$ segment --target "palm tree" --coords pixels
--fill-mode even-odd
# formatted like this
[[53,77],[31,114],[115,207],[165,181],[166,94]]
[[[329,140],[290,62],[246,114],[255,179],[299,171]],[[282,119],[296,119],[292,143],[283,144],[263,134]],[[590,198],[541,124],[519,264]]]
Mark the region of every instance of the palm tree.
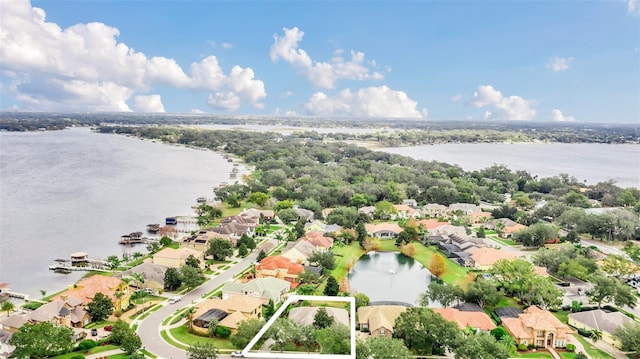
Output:
[[11,311],[12,311],[15,309],[15,305],[11,302],[7,300],[8,301],[3,302],[1,307],[0,309],[7,312],[7,317],[9,317]]
[[213,318],[212,318],[209,324],[208,332],[209,336],[213,338],[214,337],[219,323],[217,319]]
[[43,289],[41,289],[39,290],[42,296],[42,299],[44,299],[46,295],[47,291]]
[[598,330],[599,329],[595,329],[591,331],[590,338],[594,344],[598,342],[601,338],[602,340],[602,331]]
[[196,309],[193,307],[189,307],[186,312],[187,326],[189,332],[191,332],[193,325],[194,316]]

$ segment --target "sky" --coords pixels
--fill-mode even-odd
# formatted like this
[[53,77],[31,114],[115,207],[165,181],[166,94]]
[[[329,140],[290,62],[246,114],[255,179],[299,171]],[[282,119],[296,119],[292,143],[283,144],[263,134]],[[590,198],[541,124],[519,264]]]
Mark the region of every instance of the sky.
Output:
[[236,115],[404,118],[420,120],[484,120],[640,123],[640,0],[600,1],[503,1],[206,1],[96,0],[56,1],[0,0],[0,111],[34,111],[172,113]]

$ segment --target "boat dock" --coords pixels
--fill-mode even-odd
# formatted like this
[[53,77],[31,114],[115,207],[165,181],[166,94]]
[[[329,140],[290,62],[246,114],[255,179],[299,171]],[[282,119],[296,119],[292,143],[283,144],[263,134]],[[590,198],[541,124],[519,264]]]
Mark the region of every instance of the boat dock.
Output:
[[95,259],[89,259],[86,252],[76,252],[71,254],[71,259],[56,259],[53,264],[49,266],[49,269],[62,273],[70,273],[73,271],[90,271],[109,272],[109,263],[106,261]]

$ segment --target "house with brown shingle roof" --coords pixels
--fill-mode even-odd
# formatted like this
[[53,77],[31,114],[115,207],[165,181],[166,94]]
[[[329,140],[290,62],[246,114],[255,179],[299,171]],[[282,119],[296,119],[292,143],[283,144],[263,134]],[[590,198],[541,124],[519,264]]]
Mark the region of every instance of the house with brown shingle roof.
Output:
[[76,297],[85,305],[93,301],[94,296],[100,292],[110,298],[114,306],[114,311],[122,311],[128,307],[130,296],[128,284],[118,278],[100,275],[94,275],[81,280],[68,289],[54,297],[53,300],[61,299],[66,300],[67,298]]
[[417,218],[421,216],[421,213],[417,210],[407,205],[403,204],[397,204],[399,205],[394,205],[394,209],[395,208],[397,212],[395,216],[397,218]]
[[383,222],[385,223],[373,224],[368,224],[370,223],[365,224],[365,228],[367,232],[370,236],[374,238],[389,239],[396,238],[403,230],[397,223]]
[[333,246],[334,240],[333,238],[324,236],[323,232],[307,232],[303,238],[305,240],[312,244],[319,250],[329,250]]
[[165,248],[153,255],[152,259],[152,263],[158,265],[164,266],[170,268],[174,268],[179,269],[184,266],[187,258],[192,255],[199,260],[201,264],[204,264],[204,252],[203,252],[189,248],[182,247],[177,249],[171,248]]
[[257,278],[269,277],[273,277],[285,280],[291,283],[291,287],[294,288],[298,285],[298,275],[305,269],[301,264],[293,262],[289,259],[280,255],[265,257],[262,261],[255,266]]
[[[300,325],[304,326],[313,325],[315,318],[315,316],[321,307],[312,307],[298,307],[292,308],[289,312],[288,318],[294,322]],[[334,319],[334,322],[342,324],[346,326],[350,326],[349,316],[348,312],[342,308],[328,307],[324,307],[328,315]]]
[[194,331],[206,334],[212,317],[216,319],[219,325],[227,327],[231,329],[233,334],[235,332],[242,321],[253,318],[257,319],[261,319],[262,315],[262,299],[250,296],[232,296],[225,299],[216,298],[210,299],[196,305],[196,311],[193,316],[194,320]]
[[461,311],[455,308],[433,308],[434,312],[439,314],[444,318],[449,321],[457,323],[459,329],[464,329],[470,327],[482,331],[488,332],[496,328],[495,324],[489,316],[485,312],[471,311]]
[[394,305],[380,305],[376,306],[369,306],[361,307],[357,310],[358,316],[358,324],[360,332],[369,332],[372,337],[380,337],[384,336],[391,338],[393,334],[396,319],[404,312],[407,310],[407,307]]
[[502,318],[502,323],[505,328],[518,344],[528,345],[532,344],[538,347],[543,347],[564,348],[572,332],[570,328],[559,320],[551,313],[536,306],[531,306],[518,315],[516,318]]
[[449,208],[446,206],[435,203],[430,203],[422,207],[422,211],[423,215],[433,218],[442,217],[446,217],[448,214]]
[[432,230],[442,226],[450,224],[447,222],[441,222],[437,220],[433,219],[423,219],[416,222],[419,228],[420,228],[424,230]]
[[289,242],[287,246],[280,255],[291,260],[292,262],[304,264],[308,264],[308,259],[317,249],[313,244],[308,241],[300,238],[297,242]]
[[470,255],[474,262],[474,268],[481,270],[488,270],[498,261],[503,259],[508,260],[512,260],[518,258],[517,254],[503,251],[501,250],[489,247],[478,247],[476,248],[472,248],[467,251]]
[[62,297],[47,303],[41,306],[32,312],[29,317],[29,321],[33,323],[48,322],[52,324],[78,328],[83,327],[91,322],[91,317],[87,311],[85,310],[83,301],[76,297],[71,296],[66,298]]
[[504,227],[500,236],[506,238],[510,238],[515,233],[521,230],[528,228],[527,226],[518,223],[508,218],[500,218],[487,222],[486,228],[493,229],[495,230],[498,226],[498,223],[501,223]]

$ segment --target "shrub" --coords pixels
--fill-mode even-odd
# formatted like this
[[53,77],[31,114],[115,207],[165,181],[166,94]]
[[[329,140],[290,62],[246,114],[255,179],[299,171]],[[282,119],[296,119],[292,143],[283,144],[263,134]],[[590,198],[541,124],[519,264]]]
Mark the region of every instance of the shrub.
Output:
[[74,355],[69,358],[71,359],[85,359],[85,356],[81,354],[74,354]]
[[110,331],[108,332],[112,331],[113,327],[112,325],[108,325],[103,328],[105,331]]
[[591,335],[591,331],[583,329],[584,328],[577,328],[579,334],[584,337],[590,337]]
[[576,348],[576,347],[574,344],[570,344],[570,343],[566,345],[566,350],[572,352],[574,352]]
[[518,350],[521,351],[526,351],[528,349],[527,345],[523,344],[519,344],[517,347]]
[[225,326],[218,326],[216,329],[215,335],[220,338],[225,338],[229,337],[231,333],[231,329]]
[[78,348],[83,351],[86,351],[97,346],[98,345],[95,340],[89,339],[85,339],[79,343]]

